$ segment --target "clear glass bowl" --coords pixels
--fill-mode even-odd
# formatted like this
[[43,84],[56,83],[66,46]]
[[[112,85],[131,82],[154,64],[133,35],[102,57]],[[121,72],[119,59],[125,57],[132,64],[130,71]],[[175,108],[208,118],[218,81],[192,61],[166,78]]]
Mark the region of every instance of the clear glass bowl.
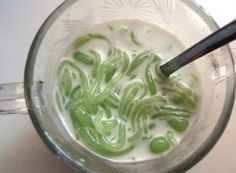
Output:
[[156,23],[174,33],[182,42],[186,48],[192,45],[217,29],[217,25],[207,13],[199,5],[192,1],[188,0],[168,0],[164,1],[156,0],[70,0],[63,3],[48,17],[38,32],[33,42],[29,53],[25,71],[25,94],[28,110],[33,123],[38,132],[43,140],[54,153],[79,172],[114,173],[132,173],[145,172],[149,173],[164,172],[174,172],[185,171],[195,164],[204,157],[215,144],[223,132],[226,126],[230,116],[234,101],[235,91],[235,84],[234,63],[230,50],[228,46],[223,47],[205,57],[200,59],[195,62],[196,68],[198,69],[201,81],[202,100],[200,106],[200,111],[199,118],[185,137],[179,146],[164,157],[153,159],[148,161],[130,162],[119,162],[96,155],[78,144],[66,131],[61,117],[57,115],[52,98],[52,86],[57,62],[64,54],[68,46],[76,37],[84,32],[92,25],[105,21],[120,18],[136,18]]

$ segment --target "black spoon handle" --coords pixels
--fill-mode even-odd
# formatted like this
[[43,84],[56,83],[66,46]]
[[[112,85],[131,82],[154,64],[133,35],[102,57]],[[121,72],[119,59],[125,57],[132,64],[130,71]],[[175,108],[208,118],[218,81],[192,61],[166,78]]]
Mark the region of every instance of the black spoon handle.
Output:
[[180,68],[191,62],[208,53],[236,39],[236,19],[231,22],[222,28],[212,34],[196,44],[179,55],[168,62],[160,66],[160,69],[164,76],[168,77],[171,74],[176,71]]

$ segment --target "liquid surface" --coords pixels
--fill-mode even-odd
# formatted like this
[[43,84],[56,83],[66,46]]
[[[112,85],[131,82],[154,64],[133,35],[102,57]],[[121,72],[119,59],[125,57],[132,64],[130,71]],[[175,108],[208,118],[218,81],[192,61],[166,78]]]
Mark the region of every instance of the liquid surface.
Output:
[[193,123],[199,98],[198,83],[197,73],[193,66],[179,72],[168,80],[159,78],[155,71],[156,65],[164,62],[182,52],[184,49],[180,41],[171,33],[156,25],[139,20],[115,20],[94,26],[87,32],[75,39],[74,43],[69,50],[61,60],[58,65],[57,80],[55,83],[55,101],[57,104],[58,110],[62,115],[64,124],[71,135],[83,145],[100,154],[106,156],[119,160],[145,160],[165,155],[179,144],[188,130]]

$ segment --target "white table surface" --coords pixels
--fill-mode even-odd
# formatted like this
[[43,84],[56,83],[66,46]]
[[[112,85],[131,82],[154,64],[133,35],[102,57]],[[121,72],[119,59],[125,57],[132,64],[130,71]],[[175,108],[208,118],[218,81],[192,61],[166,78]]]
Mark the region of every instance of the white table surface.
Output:
[[[15,82],[19,82],[23,81],[24,66],[30,45],[39,27],[46,18],[63,0],[55,0],[51,1],[47,0],[0,0],[0,49],[1,53],[0,58],[0,83]],[[0,116],[0,173],[66,173],[73,173],[74,171],[53,155],[40,139],[35,130],[28,116]],[[236,167],[236,109],[234,109],[229,123],[223,135],[219,141],[207,156],[200,162],[187,172],[189,173],[207,173],[211,172],[218,173],[236,173]],[[197,0],[215,19],[221,27],[222,26],[236,17],[236,0],[223,0],[219,1],[213,0]],[[234,53],[236,58],[236,42],[232,43]]]

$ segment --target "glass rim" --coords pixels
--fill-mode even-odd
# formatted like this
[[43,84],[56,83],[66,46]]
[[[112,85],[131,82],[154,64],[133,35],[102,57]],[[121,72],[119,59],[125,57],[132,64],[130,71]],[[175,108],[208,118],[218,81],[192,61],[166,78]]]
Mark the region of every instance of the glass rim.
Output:
[[[83,169],[58,146],[53,142],[51,138],[46,132],[43,127],[43,125],[39,123],[35,106],[33,103],[33,98],[31,94],[32,92],[31,87],[34,82],[33,78],[34,74],[34,68],[38,51],[42,41],[44,37],[48,30],[58,17],[68,8],[79,0],[71,0],[69,1],[65,1],[58,6],[47,18],[41,26],[32,42],[28,55],[25,68],[24,77],[24,84],[25,98],[28,111],[32,122],[37,132],[41,138],[50,150],[64,161],[74,168],[79,171],[84,172]],[[233,73],[232,81],[227,83],[226,96],[222,112],[218,121],[215,127],[209,137],[205,140],[204,144],[189,157],[185,160],[179,164],[171,168],[170,172],[179,172],[185,171],[189,169],[205,157],[217,142],[223,133],[229,121],[234,104],[235,94],[235,73]],[[202,20],[204,17],[211,22],[205,22],[211,29],[218,29],[219,27],[215,21],[209,13],[200,5],[194,0],[180,0],[187,4],[197,8],[197,10],[191,9],[198,13]],[[228,45],[224,46],[229,54],[232,65],[235,63],[233,58],[232,53]],[[232,69],[234,70],[234,64]]]

